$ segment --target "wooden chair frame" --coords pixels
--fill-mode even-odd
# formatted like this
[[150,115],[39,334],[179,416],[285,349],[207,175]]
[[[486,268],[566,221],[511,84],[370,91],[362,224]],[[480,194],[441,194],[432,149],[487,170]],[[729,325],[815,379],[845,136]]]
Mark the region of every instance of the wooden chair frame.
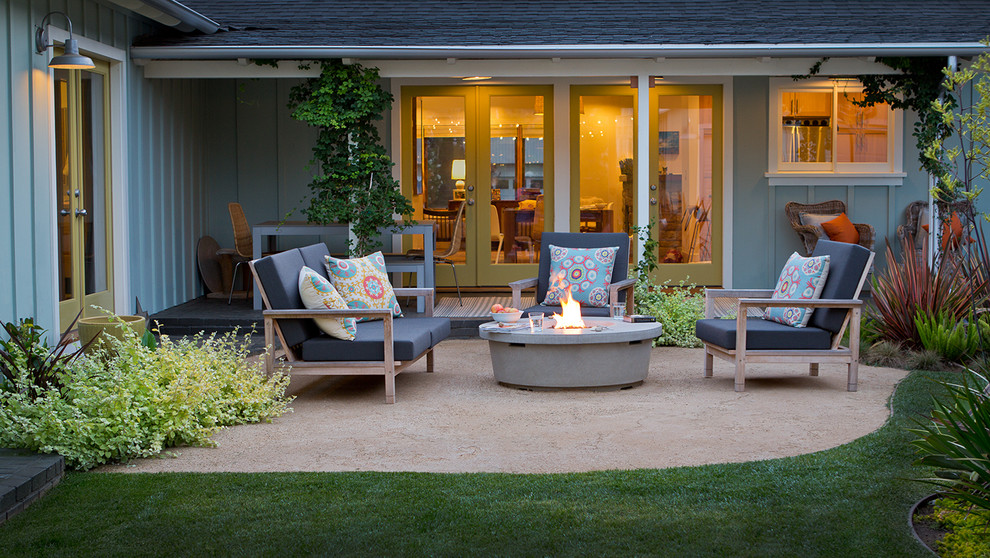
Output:
[[[269,375],[275,370],[275,358],[283,359],[289,363],[291,374],[308,375],[383,375],[385,382],[385,402],[392,405],[395,401],[395,377],[425,355],[428,373],[434,372],[433,346],[409,361],[398,361],[393,359],[393,317],[391,311],[386,309],[359,309],[331,310],[327,309],[273,310],[263,285],[254,271],[255,260],[249,263],[264,304],[263,310],[265,342],[268,349],[265,356],[265,370]],[[286,344],[279,324],[280,320],[312,319],[327,317],[374,317],[384,319],[384,359],[380,361],[302,361],[294,349]],[[396,296],[425,296],[425,315],[432,318],[434,303],[434,290],[426,288],[394,288]],[[275,351],[274,340],[277,335],[281,348]]]
[[[871,268],[875,254],[871,253],[852,299],[784,300],[770,300],[774,290],[738,290],[706,289],[705,318],[718,318],[716,299],[735,299],[736,331],[735,351],[705,342],[705,378],[713,377],[713,356],[735,363],[735,391],[742,392],[745,388],[745,371],[747,363],[809,363],[810,376],[818,376],[820,363],[844,363],[848,366],[847,391],[857,391],[861,316],[863,302],[858,299]],[[830,348],[819,350],[794,349],[752,350],[746,348],[747,336],[747,319],[750,309],[772,307],[796,307],[816,308],[847,308],[845,319],[839,331],[833,335]],[[844,332],[848,326],[850,333],[849,348],[840,345]]]

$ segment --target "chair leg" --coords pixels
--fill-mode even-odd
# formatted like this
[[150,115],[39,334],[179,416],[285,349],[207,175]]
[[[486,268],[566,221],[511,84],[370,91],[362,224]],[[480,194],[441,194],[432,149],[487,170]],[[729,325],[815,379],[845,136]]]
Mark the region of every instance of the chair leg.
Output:
[[434,372],[434,351],[432,348],[428,350],[426,357],[427,368],[427,372],[430,373]]
[[811,363],[809,367],[809,375],[813,377],[815,377],[819,376],[819,363]]
[[386,371],[385,376],[385,404],[395,404],[395,375],[394,371]]
[[232,304],[231,303],[233,290],[236,283],[237,271],[244,262],[245,261],[240,261],[236,263],[235,267],[231,276],[231,284],[230,291],[228,297],[228,305]]
[[745,361],[737,358],[736,363],[735,381],[734,390],[737,392],[743,392],[745,389],[744,382],[745,384]]
[[460,307],[464,305],[463,304],[456,274],[456,269],[453,262],[449,262],[452,268],[452,272],[455,283],[455,285],[457,292]]
[[858,387],[858,361],[854,360],[848,364],[848,368],[847,391],[852,392],[857,391]]
[[713,355],[706,346],[705,353],[705,370],[704,377],[709,378],[713,377]]

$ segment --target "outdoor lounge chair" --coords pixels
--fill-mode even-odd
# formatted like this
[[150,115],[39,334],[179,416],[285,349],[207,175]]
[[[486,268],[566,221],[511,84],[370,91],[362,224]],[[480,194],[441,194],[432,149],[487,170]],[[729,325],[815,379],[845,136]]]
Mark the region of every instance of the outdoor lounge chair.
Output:
[[[538,277],[520,280],[509,283],[512,293],[512,307],[520,308],[522,291],[526,289],[536,288],[536,303],[543,302],[550,286],[550,245],[572,248],[597,248],[618,246],[619,250],[616,254],[611,283],[609,289],[609,307],[600,307],[582,306],[581,311],[583,316],[596,317],[607,317],[613,304],[624,301],[626,305],[626,314],[632,314],[634,306],[633,291],[635,279],[628,279],[630,238],[626,233],[579,233],[543,232],[541,241]],[[562,313],[561,306],[537,305],[522,310],[525,317],[529,312]]]
[[[274,343],[277,334],[285,358],[290,362],[292,374],[346,375],[385,375],[385,403],[395,403],[395,376],[425,355],[428,373],[434,371],[433,348],[450,334],[450,319],[433,317],[433,289],[394,288],[396,296],[424,296],[426,317],[410,317],[394,318],[389,309],[310,310],[304,307],[298,288],[299,272],[304,265],[326,277],[325,258],[329,253],[325,244],[321,243],[268,256],[250,262],[264,305],[265,344],[273,348],[266,356],[266,372],[272,373],[275,358]],[[352,341],[333,338],[323,333],[311,318],[328,316],[345,317],[373,317],[382,319],[357,323],[357,337]]]
[[[706,290],[705,318],[696,322],[696,336],[705,344],[705,378],[713,376],[713,356],[735,363],[735,391],[744,391],[746,364],[752,362],[775,363],[810,363],[810,376],[817,376],[819,363],[846,363],[848,367],[847,390],[855,392],[857,388],[861,308],[863,302],[858,299],[872,264],[874,253],[859,245],[822,240],[817,243],[813,256],[830,255],[829,272],[819,300],[769,300],[774,290],[733,290],[711,289]],[[806,327],[793,327],[762,318],[762,307],[816,307]],[[849,347],[839,346],[847,325],[850,329]],[[736,319],[719,319],[717,315],[734,315]],[[760,313],[755,315],[750,311],[759,309]]]

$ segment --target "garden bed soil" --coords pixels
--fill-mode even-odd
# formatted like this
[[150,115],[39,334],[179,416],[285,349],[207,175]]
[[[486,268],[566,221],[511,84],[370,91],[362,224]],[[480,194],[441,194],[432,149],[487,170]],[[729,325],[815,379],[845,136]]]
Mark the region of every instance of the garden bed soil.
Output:
[[934,512],[933,503],[938,497],[937,495],[931,495],[919,501],[912,509],[910,519],[913,532],[916,538],[926,546],[932,553],[937,555],[938,542],[948,533],[948,530],[937,525],[935,521],[929,517]]

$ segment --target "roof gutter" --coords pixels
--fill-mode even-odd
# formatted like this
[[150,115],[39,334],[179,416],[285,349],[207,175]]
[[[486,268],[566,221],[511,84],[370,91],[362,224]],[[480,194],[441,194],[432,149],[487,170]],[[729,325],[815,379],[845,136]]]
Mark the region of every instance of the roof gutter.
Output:
[[801,57],[914,56],[971,56],[986,52],[988,47],[978,42],[960,43],[888,43],[866,44],[735,44],[721,45],[699,44],[669,45],[539,45],[426,47],[420,46],[197,46],[139,46],[130,48],[131,58],[170,60],[178,59],[201,60],[216,60],[246,58],[271,59],[311,59],[334,58],[434,59],[453,58],[479,59],[532,58],[624,58]]
[[219,28],[219,24],[211,19],[189,8],[177,1],[173,0],[140,0],[140,2],[175,18],[187,26],[206,34],[214,34]]

